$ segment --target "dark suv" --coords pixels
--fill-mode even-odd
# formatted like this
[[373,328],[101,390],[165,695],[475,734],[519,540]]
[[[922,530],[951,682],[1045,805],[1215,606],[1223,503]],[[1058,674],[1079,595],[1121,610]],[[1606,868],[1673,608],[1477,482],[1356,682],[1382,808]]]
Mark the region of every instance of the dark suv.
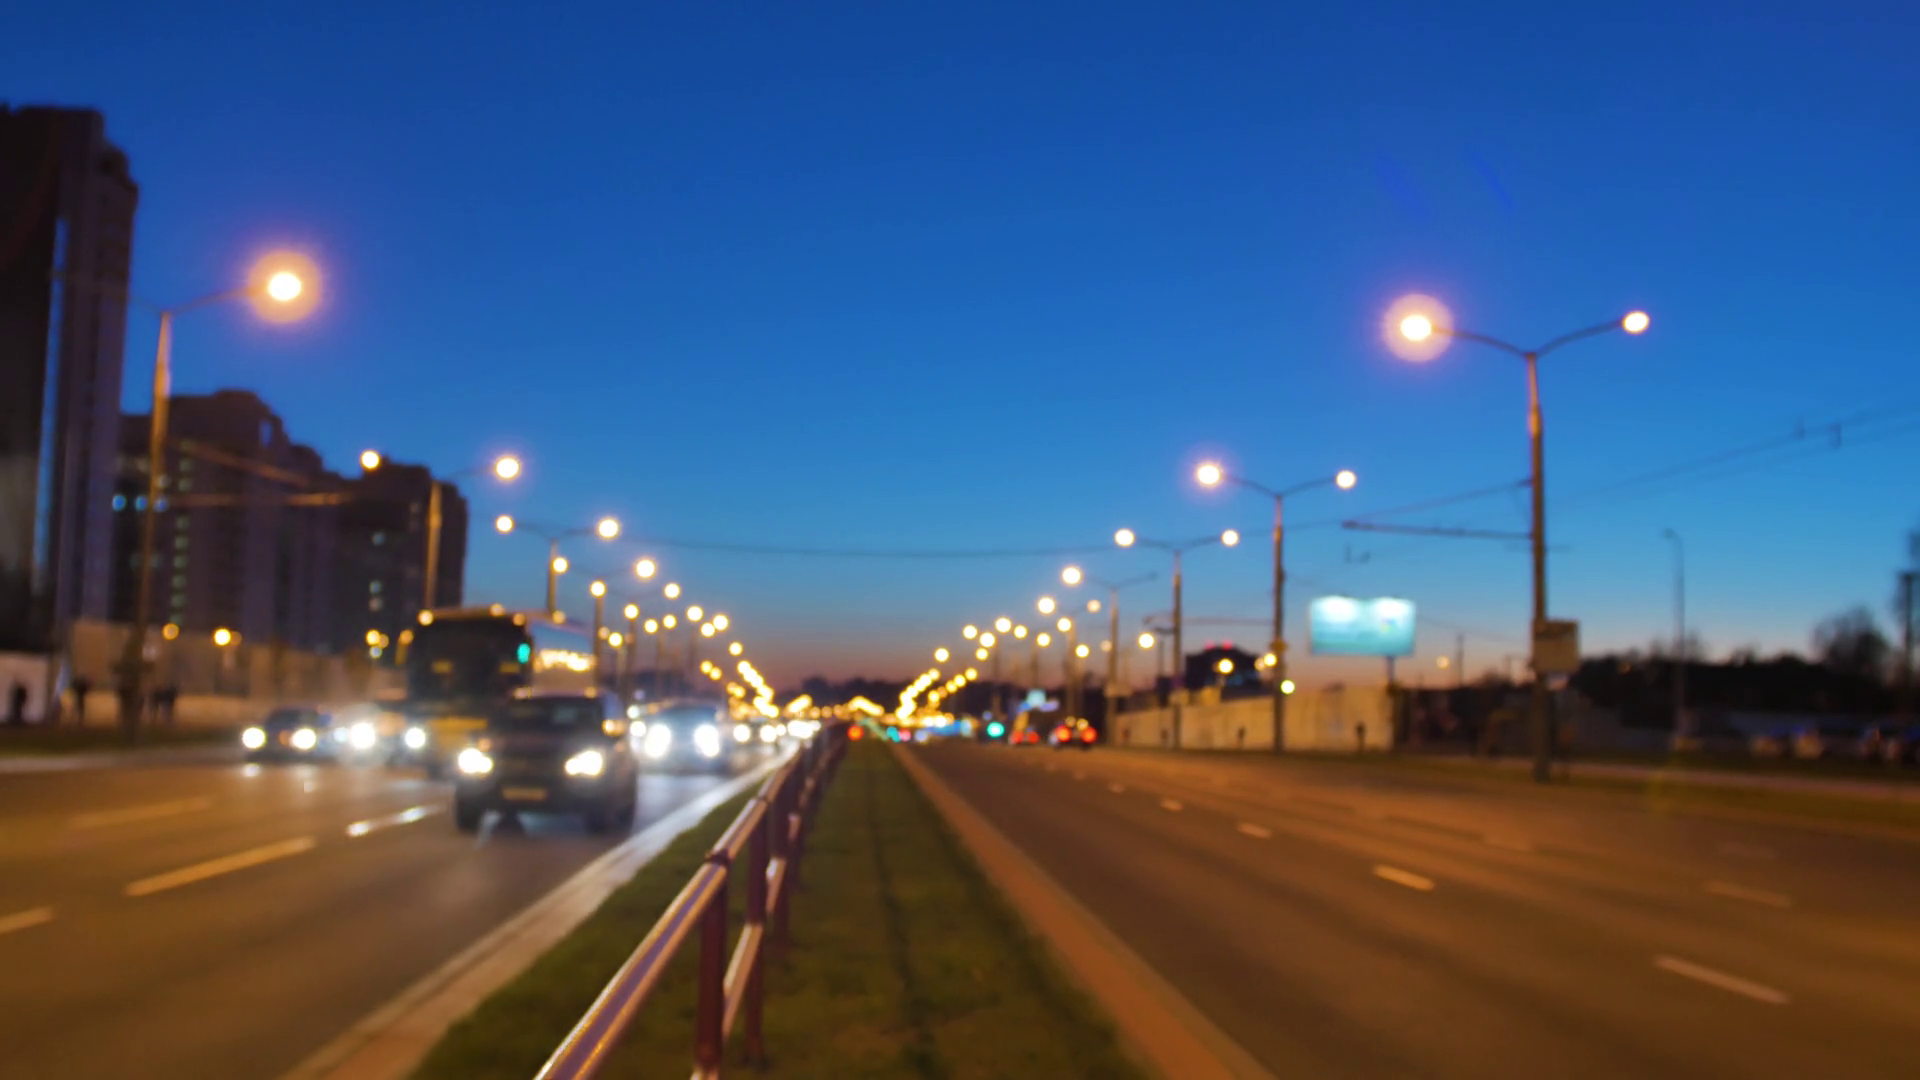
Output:
[[579,814],[591,833],[630,827],[636,812],[638,770],[623,709],[612,696],[590,691],[565,694],[524,693],[492,712],[484,730],[454,756],[454,821],[462,832],[477,829],[487,811]]

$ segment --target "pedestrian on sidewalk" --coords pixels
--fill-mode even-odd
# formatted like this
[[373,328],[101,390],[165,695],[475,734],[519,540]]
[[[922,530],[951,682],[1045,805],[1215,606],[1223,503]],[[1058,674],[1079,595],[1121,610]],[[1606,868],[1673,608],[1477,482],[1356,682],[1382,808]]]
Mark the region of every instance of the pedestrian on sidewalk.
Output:
[[8,718],[8,724],[15,726],[25,725],[25,709],[28,698],[28,691],[25,685],[16,678],[11,688]]
[[71,689],[74,700],[76,727],[83,728],[86,720],[86,699],[92,688],[91,681],[84,675],[78,675],[72,680]]

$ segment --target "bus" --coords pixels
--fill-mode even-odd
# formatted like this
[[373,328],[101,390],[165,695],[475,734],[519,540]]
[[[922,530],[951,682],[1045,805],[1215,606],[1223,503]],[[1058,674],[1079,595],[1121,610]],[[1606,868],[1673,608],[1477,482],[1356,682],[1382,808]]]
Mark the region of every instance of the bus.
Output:
[[597,687],[603,692],[617,692],[597,672],[592,628],[539,613],[508,611],[498,604],[487,608],[446,609],[421,612],[420,625],[402,633],[398,661],[405,683],[397,698],[382,703],[387,718],[382,735],[391,740],[393,761],[423,766],[430,776],[438,776],[471,735],[485,726],[488,714],[524,689],[558,692],[579,692]]

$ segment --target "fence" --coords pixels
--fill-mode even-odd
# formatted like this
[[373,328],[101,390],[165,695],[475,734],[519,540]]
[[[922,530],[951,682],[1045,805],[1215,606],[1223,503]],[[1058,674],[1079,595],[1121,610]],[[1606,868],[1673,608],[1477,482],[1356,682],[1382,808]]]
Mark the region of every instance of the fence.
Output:
[[[720,1076],[726,1039],[737,1019],[743,1019],[745,1048],[751,1062],[763,1062],[762,1030],[766,945],[784,949],[789,941],[789,899],[798,882],[807,833],[820,799],[845,748],[844,724],[824,727],[770,777],[710,851],[702,867],[686,885],[538,1074],[538,1080],[586,1080],[597,1075],[686,942],[698,932],[699,950],[693,1078],[707,1080]],[[743,851],[746,855],[745,925],[730,958],[727,954],[729,889]]]
[[[1197,749],[1271,750],[1274,745],[1271,696],[1266,695],[1221,701],[1209,694],[1200,701],[1183,705],[1177,731],[1172,708],[1155,708],[1119,713],[1109,727],[1108,740],[1116,745]],[[1385,686],[1329,686],[1312,691],[1303,691],[1289,698],[1282,747],[1294,751],[1354,752],[1358,750],[1383,751],[1394,747],[1395,735],[1391,700]]]

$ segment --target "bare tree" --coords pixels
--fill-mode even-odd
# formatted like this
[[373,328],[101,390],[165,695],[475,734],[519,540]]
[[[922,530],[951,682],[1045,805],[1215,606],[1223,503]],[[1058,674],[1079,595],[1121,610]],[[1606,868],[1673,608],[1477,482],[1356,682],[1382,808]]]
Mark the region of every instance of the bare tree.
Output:
[[1861,605],[1823,620],[1815,629],[1813,635],[1813,653],[1824,666],[1838,673],[1885,681],[1893,649],[1868,607]]

